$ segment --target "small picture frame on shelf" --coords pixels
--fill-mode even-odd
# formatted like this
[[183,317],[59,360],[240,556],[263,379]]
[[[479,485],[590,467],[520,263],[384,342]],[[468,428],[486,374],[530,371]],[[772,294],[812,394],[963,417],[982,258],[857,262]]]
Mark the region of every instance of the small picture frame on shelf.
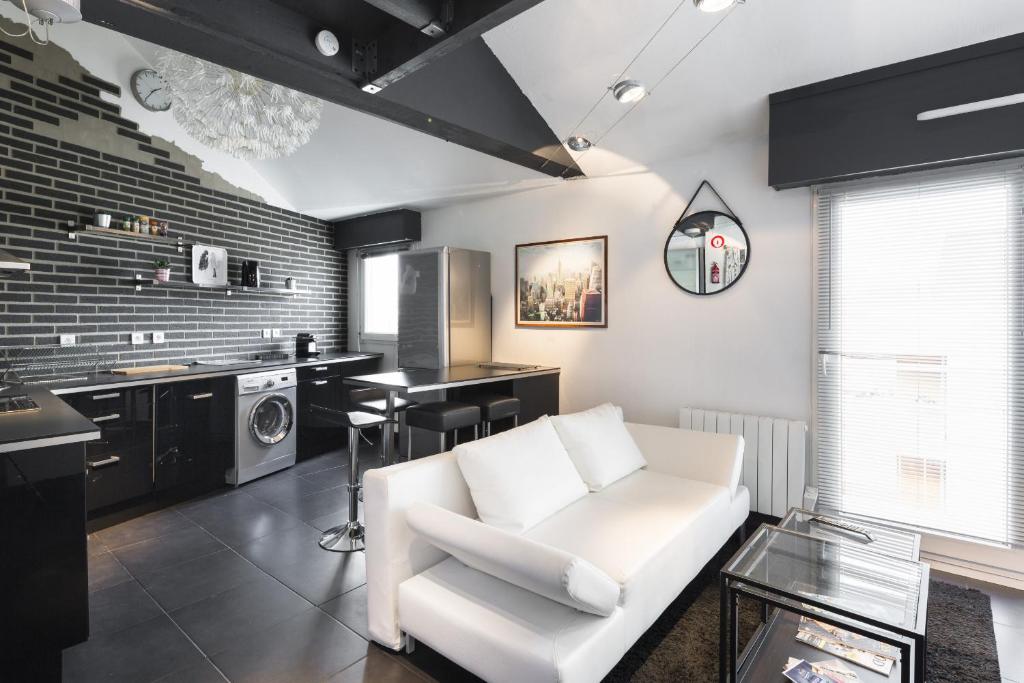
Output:
[[209,245],[195,244],[192,248],[192,282],[199,285],[210,286],[227,286],[228,282],[227,268],[228,256],[226,249]]

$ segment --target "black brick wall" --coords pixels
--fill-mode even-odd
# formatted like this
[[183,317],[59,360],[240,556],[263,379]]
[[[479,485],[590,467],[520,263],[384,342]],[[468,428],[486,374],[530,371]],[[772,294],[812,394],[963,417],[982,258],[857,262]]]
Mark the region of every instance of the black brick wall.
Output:
[[[242,356],[269,349],[294,349],[290,338],[271,342],[260,337],[263,328],[280,328],[287,338],[302,330],[316,333],[325,349],[346,349],[346,265],[342,254],[334,250],[327,223],[213,187],[229,188],[223,181],[201,170],[201,162],[166,142],[140,133],[137,124],[122,118],[119,106],[101,98],[101,92],[121,98],[121,88],[85,73],[60,47],[0,44],[0,246],[33,263],[31,275],[0,282],[0,346],[55,344],[59,334],[78,334],[80,343],[99,343],[123,365],[147,361]],[[155,258],[171,260],[174,280],[190,281],[190,248],[179,254],[175,246],[130,239],[111,240],[81,233],[76,240],[68,239],[68,225],[88,225],[97,209],[109,212],[117,219],[126,214],[145,214],[170,221],[172,235],[184,237],[186,245],[196,242],[223,247],[229,251],[229,280],[238,282],[243,258],[260,261],[264,286],[283,286],[285,277],[296,277],[303,294],[295,297],[147,289],[136,292],[131,282],[136,273],[151,279]],[[167,344],[128,346],[130,332],[165,331]]]

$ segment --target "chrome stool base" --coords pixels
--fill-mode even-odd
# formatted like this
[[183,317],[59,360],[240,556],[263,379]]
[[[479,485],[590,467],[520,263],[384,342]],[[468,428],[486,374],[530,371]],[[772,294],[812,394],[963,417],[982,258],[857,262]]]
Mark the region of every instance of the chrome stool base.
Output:
[[365,550],[365,527],[361,522],[355,521],[340,526],[334,527],[324,532],[320,538],[319,543],[320,547],[326,550],[334,552],[356,552]]

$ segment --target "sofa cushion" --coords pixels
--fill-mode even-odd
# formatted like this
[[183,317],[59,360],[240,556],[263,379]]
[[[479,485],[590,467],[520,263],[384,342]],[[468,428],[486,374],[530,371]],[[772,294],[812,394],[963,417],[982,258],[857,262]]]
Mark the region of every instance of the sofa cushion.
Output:
[[578,611],[463,565],[454,558],[448,559],[402,582],[398,588],[399,617],[404,631],[486,681],[494,683],[592,683],[600,680],[617,662],[631,642],[622,608],[617,608],[610,617],[601,617]]
[[646,465],[646,461],[624,424],[621,411],[609,402],[586,411],[552,417],[551,421],[577,470],[591,491],[598,491]]
[[667,583],[658,576],[664,571],[694,575],[735,528],[730,515],[731,494],[725,487],[643,470],[639,470],[601,491],[586,496],[535,526],[525,534],[528,538],[566,551],[594,564],[622,586],[621,605],[629,605],[634,595]]
[[588,562],[562,550],[545,545],[431,504],[417,502],[406,512],[408,525],[432,544],[450,554],[468,566],[570,607],[599,616],[610,616],[617,605],[621,587],[606,574]]
[[454,450],[460,470],[468,486],[481,521],[513,533],[521,533],[554,513],[587,494],[587,488],[573,464],[549,419],[545,416],[526,425],[483,439],[459,445]]

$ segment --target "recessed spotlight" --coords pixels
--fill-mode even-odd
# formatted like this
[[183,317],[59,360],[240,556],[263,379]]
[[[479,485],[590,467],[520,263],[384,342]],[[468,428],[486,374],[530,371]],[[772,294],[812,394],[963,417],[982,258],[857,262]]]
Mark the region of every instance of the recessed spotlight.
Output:
[[567,146],[572,150],[578,152],[583,152],[589,149],[593,146],[592,142],[588,139],[582,136],[570,136],[566,142]]
[[614,85],[612,90],[615,97],[621,103],[628,104],[637,102],[645,97],[648,93],[645,87],[639,81],[633,80],[624,80]]
[[740,2],[742,3],[745,0],[694,0],[695,6],[701,11],[709,13],[718,12],[727,9]]
[[335,34],[329,30],[325,29],[318,32],[315,38],[315,45],[317,49],[322,55],[330,57],[338,54],[340,48],[340,44],[339,40]]

